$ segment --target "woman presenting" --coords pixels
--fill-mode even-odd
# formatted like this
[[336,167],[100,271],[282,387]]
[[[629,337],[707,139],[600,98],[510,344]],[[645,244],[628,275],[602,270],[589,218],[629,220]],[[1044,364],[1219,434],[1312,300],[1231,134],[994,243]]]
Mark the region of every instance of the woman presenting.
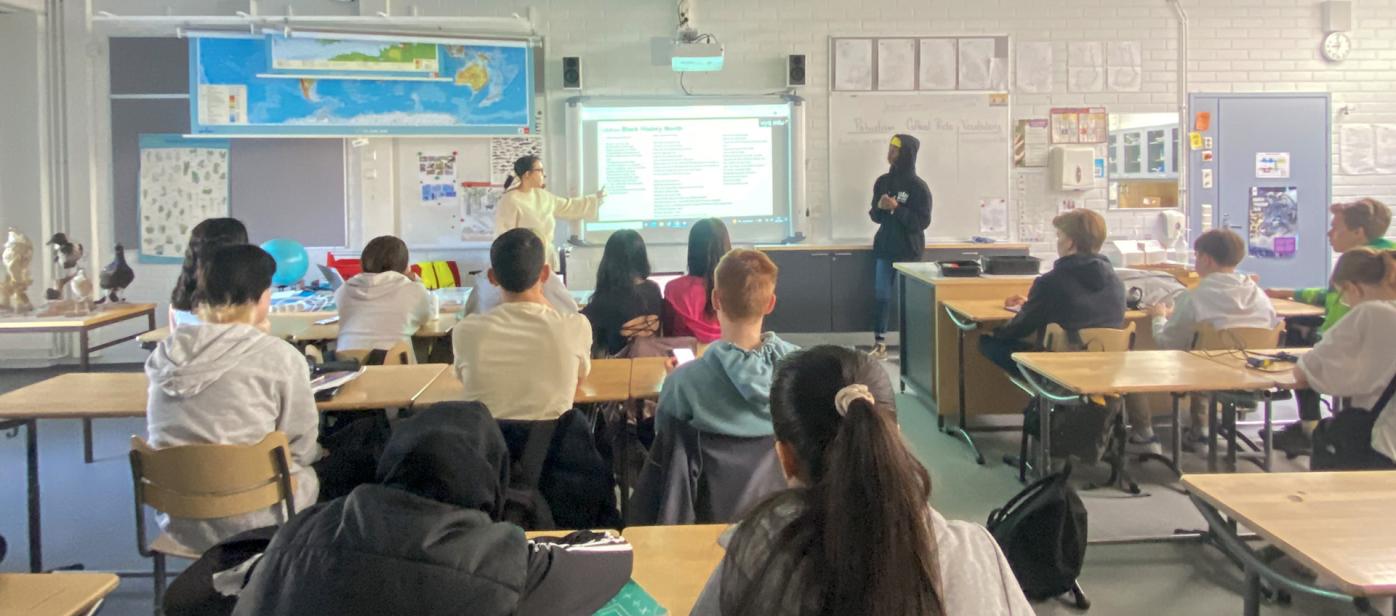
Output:
[[505,193],[497,204],[494,233],[496,237],[515,228],[528,228],[538,235],[546,248],[547,263],[554,272],[559,268],[558,255],[554,245],[555,218],[594,220],[605,195],[604,187],[594,195],[574,198],[559,197],[545,190],[545,175],[541,158],[529,154],[516,160],[513,167],[514,174],[505,181]]
[[875,343],[871,355],[879,359],[886,358],[885,336],[888,326],[894,277],[893,262],[920,261],[925,247],[925,229],[930,225],[932,197],[928,184],[916,175],[915,164],[920,144],[914,136],[898,134],[892,137],[887,154],[890,171],[877,179],[874,185],[870,213],[871,220],[879,224],[874,240],[873,251],[875,259],[875,294],[876,304],[874,320]]

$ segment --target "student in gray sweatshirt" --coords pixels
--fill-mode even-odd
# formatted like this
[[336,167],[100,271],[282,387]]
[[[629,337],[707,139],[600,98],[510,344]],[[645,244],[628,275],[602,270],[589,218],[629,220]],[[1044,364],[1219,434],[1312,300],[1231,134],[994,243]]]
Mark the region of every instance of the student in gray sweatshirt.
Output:
[[713,301],[721,327],[721,338],[710,345],[701,358],[677,368],[667,378],[660,393],[655,430],[660,431],[673,422],[684,422],[703,432],[742,437],[768,436],[772,434],[769,393],[776,362],[798,348],[769,332],[762,333],[763,318],[775,308],[775,287],[778,268],[765,254],[754,250],[736,249],[724,256],[716,267]]
[[344,350],[387,350],[401,342],[410,343],[412,335],[425,323],[436,317],[436,307],[431,294],[420,282],[408,276],[410,254],[405,243],[399,238],[390,235],[373,238],[365,247],[361,256],[363,272],[351,278],[335,292],[340,319],[340,327],[337,348]]
[[[237,245],[220,248],[201,263],[194,303],[201,324],[181,326],[157,347],[144,366],[149,382],[147,417],[149,441],[154,448],[199,444],[255,444],[275,430],[285,433],[290,444],[291,471],[296,478],[295,503],[298,509],[316,503],[320,483],[311,465],[322,455],[317,441],[319,416],[312,393],[305,359],[293,346],[258,329],[253,324],[266,322],[275,263],[267,253],[253,245]],[[240,532],[284,522],[278,506],[239,516],[203,520],[159,517],[161,528],[182,544],[199,552]]]

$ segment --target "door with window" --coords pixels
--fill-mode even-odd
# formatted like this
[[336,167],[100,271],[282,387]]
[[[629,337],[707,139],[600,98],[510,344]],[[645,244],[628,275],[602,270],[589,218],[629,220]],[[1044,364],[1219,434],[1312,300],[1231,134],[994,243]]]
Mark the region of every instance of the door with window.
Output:
[[1249,255],[1239,269],[1259,275],[1265,287],[1305,287],[1326,285],[1331,261],[1326,236],[1331,199],[1330,100],[1326,93],[1305,94],[1199,94],[1191,96],[1191,130],[1200,129],[1199,114],[1209,114],[1201,148],[1189,149],[1189,207],[1192,238],[1212,227],[1228,227],[1246,239]]

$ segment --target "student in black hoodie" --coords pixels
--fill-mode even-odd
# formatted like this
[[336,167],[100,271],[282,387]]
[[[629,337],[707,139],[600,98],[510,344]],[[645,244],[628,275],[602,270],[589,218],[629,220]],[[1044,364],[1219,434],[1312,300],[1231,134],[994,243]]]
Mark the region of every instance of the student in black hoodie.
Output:
[[914,136],[898,133],[891,140],[886,157],[891,169],[876,180],[871,201],[870,218],[880,225],[874,239],[876,309],[874,319],[875,345],[870,355],[879,359],[886,358],[885,334],[887,330],[894,280],[893,262],[920,261],[925,247],[925,229],[929,226],[931,217],[932,195],[926,182],[916,175],[915,165],[920,143]]
[[1087,328],[1119,328],[1123,326],[1125,307],[1125,291],[1108,259],[1099,253],[1106,237],[1106,225],[1103,217],[1093,210],[1077,209],[1057,216],[1053,221],[1057,236],[1057,251],[1060,257],[1055,262],[1052,270],[1035,279],[1027,297],[1013,296],[1006,300],[1005,307],[1019,312],[1011,321],[980,339],[981,353],[1011,374],[1017,374],[1017,369],[1011,357],[1013,353],[1040,348],[1044,327],[1054,322],[1069,331]]
[[500,519],[505,506],[509,472],[509,450],[489,410],[477,402],[439,404],[397,425],[378,464],[377,483],[358,486],[349,496],[308,508],[278,530],[237,600],[235,616],[283,616],[320,614],[342,616],[393,614],[557,615],[591,614],[601,607],[629,580],[633,555],[624,540],[584,531],[559,539],[526,539],[523,529]]

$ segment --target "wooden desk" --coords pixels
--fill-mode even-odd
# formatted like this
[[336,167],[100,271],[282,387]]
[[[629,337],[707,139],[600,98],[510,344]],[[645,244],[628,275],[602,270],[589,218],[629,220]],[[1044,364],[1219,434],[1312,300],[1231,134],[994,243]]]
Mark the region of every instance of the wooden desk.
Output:
[[[1391,524],[1391,512],[1396,509],[1396,471],[1365,471],[1251,474],[1241,475],[1187,475],[1181,480],[1195,499],[1235,520],[1310,569],[1337,582],[1343,593],[1353,596],[1374,598],[1396,595],[1396,525]],[[1258,614],[1259,576],[1247,576],[1246,614]],[[1217,533],[1232,533],[1227,527],[1211,529]]]
[[1293,300],[1272,298],[1271,301],[1278,315],[1282,318],[1313,317],[1321,317],[1326,314],[1326,310],[1322,307],[1315,306]]
[[[1293,369],[1296,363],[1276,362],[1268,369],[1259,369],[1250,367],[1247,363],[1247,354],[1240,351],[1192,351],[1193,354],[1235,369],[1242,370],[1271,381],[1272,388],[1279,389],[1295,389],[1296,382],[1293,377]],[[1312,350],[1311,348],[1286,348],[1284,349],[1268,349],[1250,350],[1246,353],[1252,356],[1274,355],[1282,352],[1297,356],[1301,356]]]
[[[98,307],[97,311],[89,315],[45,317],[7,317],[0,319],[0,333],[77,333],[79,337],[80,366],[83,371],[90,370],[90,353],[137,338],[141,332],[155,330],[155,304],[145,303],[141,304],[114,304]],[[91,344],[90,333],[94,330],[110,325],[142,317],[147,318],[147,330],[118,338],[96,345]]]
[[[28,520],[31,572],[42,571],[41,513],[37,427],[39,419],[80,419],[130,417],[142,417],[146,414],[148,382],[143,372],[121,373],[67,373],[0,395],[0,430],[26,427],[26,449]],[[370,366],[359,378],[343,387],[334,399],[316,404],[321,411],[360,410],[411,406],[413,402],[448,366],[440,363],[402,366]]]
[[[291,312],[273,312],[268,315],[268,320],[270,325],[269,334],[282,339],[292,339],[306,330],[325,326],[317,326],[314,322],[338,316],[336,311]],[[154,345],[168,338],[170,334],[169,328],[165,327],[147,332],[136,337],[142,345]]]
[[630,384],[632,360],[626,359],[599,359],[591,361],[591,371],[585,380],[578,389],[574,401],[578,404],[591,403],[626,402],[630,396]]
[[[1043,377],[1074,396],[1123,396],[1129,394],[1167,393],[1173,395],[1173,418],[1172,461],[1176,471],[1181,454],[1181,426],[1178,396],[1185,394],[1206,394],[1210,396],[1218,392],[1264,392],[1274,387],[1274,380],[1242,369],[1225,366],[1190,352],[1169,350],[1120,352],[1014,353],[1013,360],[1040,378],[1027,381],[1043,395],[1039,398],[1040,442],[1040,469],[1050,468],[1050,418],[1053,394],[1038,381]],[[1217,431],[1209,431],[1209,470],[1217,466]],[[1220,425],[1213,405],[1209,404],[1212,426]],[[1265,403],[1267,423],[1270,417],[1270,403]],[[1235,443],[1229,440],[1229,452],[1235,453]]]
[[657,399],[668,373],[667,366],[668,358],[656,357],[634,359],[629,386],[629,397],[633,400],[648,400]]
[[[455,314],[442,314],[437,318],[424,323],[413,336],[419,338],[439,338],[449,336],[453,328],[459,321],[461,317]],[[340,330],[339,322],[323,325],[312,324],[289,336],[293,342],[314,342],[338,339]]]
[[0,616],[75,616],[87,614],[119,585],[118,575],[107,573],[45,573],[41,574],[0,574]]
[[688,614],[691,610],[712,572],[723,558],[724,550],[716,541],[728,525],[709,525],[661,526],[631,526],[621,533],[634,547],[634,565],[632,578],[672,614]]

